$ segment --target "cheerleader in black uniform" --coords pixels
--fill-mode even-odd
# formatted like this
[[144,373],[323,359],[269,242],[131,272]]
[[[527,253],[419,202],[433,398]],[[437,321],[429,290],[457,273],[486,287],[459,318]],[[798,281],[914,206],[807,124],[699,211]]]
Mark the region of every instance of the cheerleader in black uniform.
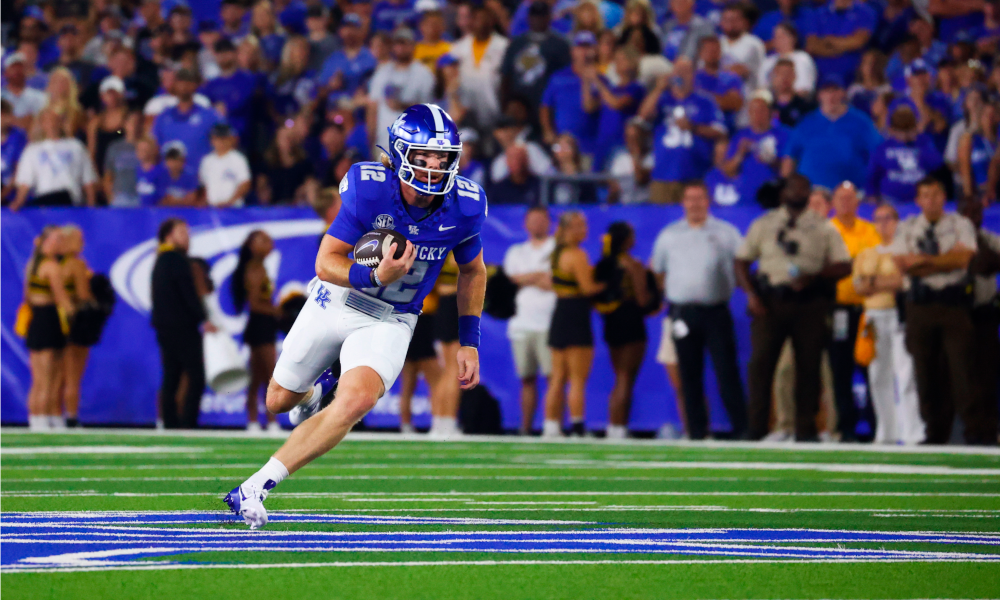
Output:
[[[250,347],[250,383],[247,391],[246,404],[248,419],[247,430],[253,432],[261,430],[258,413],[258,394],[266,387],[273,372],[276,361],[276,338],[281,310],[273,304],[274,287],[264,267],[264,261],[274,248],[274,242],[266,232],[257,229],[250,233],[241,247],[237,266],[231,280],[231,290],[236,311],[242,311],[245,305],[249,304],[249,317],[243,336],[244,343]],[[266,413],[269,431],[281,429],[271,415]]]
[[595,267],[595,278],[608,286],[596,306],[602,314],[604,325],[604,339],[608,346],[615,375],[615,384],[609,399],[609,425],[606,437],[619,440],[627,436],[627,425],[635,382],[645,354],[647,339],[644,318],[652,299],[645,266],[629,254],[635,242],[634,230],[627,222],[616,222],[611,224],[604,238],[604,255]]
[[31,315],[26,334],[26,345],[28,349],[32,381],[28,399],[29,407],[29,427],[38,432],[61,426],[62,422],[59,412],[59,387],[63,377],[63,350],[66,345],[66,335],[69,330],[69,320],[74,312],[74,305],[64,286],[64,277],[58,254],[61,250],[61,234],[58,228],[46,227],[36,240],[34,252],[27,269],[25,299]]
[[90,347],[96,344],[100,328],[91,327],[89,321],[94,313],[90,309],[95,302],[90,283],[92,272],[86,262],[81,256],[84,245],[83,233],[78,227],[71,225],[62,228],[61,233],[63,258],[61,262],[64,276],[64,286],[76,309],[76,316],[71,327],[64,353],[64,380],[62,388],[62,406],[60,410],[65,416],[67,426],[75,428],[78,424],[78,412],[81,382],[87,365]]
[[442,368],[437,356],[434,344],[435,326],[435,315],[439,302],[437,294],[432,291],[425,299],[410,342],[401,374],[401,386],[399,407],[401,428],[401,433],[413,433],[412,416],[412,398],[415,392],[419,374],[423,373],[429,391],[432,408],[437,405],[436,395],[442,372]]
[[457,432],[457,417],[461,390],[459,386],[457,355],[459,349],[457,287],[459,270],[453,254],[449,253],[439,274],[435,289],[439,299],[434,321],[435,339],[441,343],[441,349],[444,360],[444,366],[436,393],[432,394],[432,422],[431,435],[445,438]]
[[552,284],[558,298],[549,330],[549,344],[552,354],[552,371],[545,399],[546,416],[543,431],[543,437],[555,437],[561,434],[561,424],[566,396],[565,387],[569,383],[568,402],[572,425],[571,434],[583,436],[584,430],[585,387],[593,361],[593,340],[590,320],[591,306],[589,297],[602,291],[605,286],[594,281],[592,268],[586,253],[580,246],[588,234],[586,218],[581,212],[569,211],[560,216],[556,237],[556,247],[552,255]]

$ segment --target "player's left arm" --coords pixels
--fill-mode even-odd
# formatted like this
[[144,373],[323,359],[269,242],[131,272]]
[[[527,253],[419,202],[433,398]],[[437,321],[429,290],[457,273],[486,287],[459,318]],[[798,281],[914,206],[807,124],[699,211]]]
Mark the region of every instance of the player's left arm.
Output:
[[487,279],[487,271],[481,249],[473,260],[464,264],[459,263],[459,274],[457,284],[457,299],[459,315],[459,329],[460,347],[457,354],[458,374],[462,389],[472,389],[478,385],[480,378],[480,370],[478,350],[480,335],[480,320],[484,302]]

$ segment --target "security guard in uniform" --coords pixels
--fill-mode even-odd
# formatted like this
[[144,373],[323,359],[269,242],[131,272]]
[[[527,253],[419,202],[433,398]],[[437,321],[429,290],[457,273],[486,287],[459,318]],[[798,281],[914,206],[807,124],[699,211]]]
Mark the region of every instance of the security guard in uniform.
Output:
[[[768,433],[774,372],[785,340],[791,336],[795,357],[796,441],[817,441],[816,418],[820,393],[820,364],[822,352],[829,340],[828,318],[835,282],[851,273],[849,254],[842,238],[824,218],[807,209],[810,187],[809,179],[800,174],[793,174],[786,182],[780,194],[782,206],[767,212],[752,223],[744,242],[736,255],[735,270],[737,281],[747,294],[748,310],[752,316],[751,329],[752,348],[748,374],[749,394],[749,434],[751,439],[761,439]],[[755,260],[759,263],[756,277],[751,275],[750,268]]]
[[969,272],[973,278],[973,306],[971,315],[973,326],[973,361],[972,378],[974,389],[975,404],[980,412],[984,437],[981,441],[985,444],[993,444],[997,439],[989,437],[989,431],[996,431],[998,423],[998,394],[1000,390],[1000,373],[997,368],[1000,363],[1000,294],[998,294],[997,275],[1000,270],[1000,235],[982,228],[984,202],[977,200],[966,201],[961,208],[962,214],[970,220],[977,229],[977,251],[969,266]]
[[988,433],[975,404],[972,382],[973,328],[970,312],[973,296],[968,267],[977,247],[976,232],[972,221],[958,214],[945,212],[946,193],[940,180],[928,177],[918,183],[916,202],[922,212],[903,221],[890,248],[901,271],[907,276],[909,287],[905,304],[906,324],[906,345],[913,358],[921,414],[926,425],[926,444],[943,444],[949,441],[956,406],[965,424],[965,438],[968,443],[984,443],[991,437],[995,443],[996,429]]

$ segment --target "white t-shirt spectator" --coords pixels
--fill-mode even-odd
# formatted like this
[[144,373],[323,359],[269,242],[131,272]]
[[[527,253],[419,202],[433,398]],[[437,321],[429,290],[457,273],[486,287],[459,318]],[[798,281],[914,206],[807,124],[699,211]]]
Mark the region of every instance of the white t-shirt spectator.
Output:
[[488,42],[485,50],[477,64],[473,46],[474,37],[470,34],[451,45],[450,54],[460,61],[460,77],[463,96],[469,99],[469,108],[477,118],[478,124],[484,126],[492,124],[500,111],[498,94],[500,83],[500,70],[509,41],[506,37],[493,33]]
[[[233,195],[241,184],[248,182],[251,178],[251,172],[247,161],[243,154],[234,149],[222,155],[212,152],[207,155],[202,159],[199,170],[199,180],[206,192],[206,198],[209,205],[216,206],[227,202]],[[237,207],[243,205],[242,198],[232,205]]]
[[389,107],[386,98],[394,98],[407,107],[415,104],[431,102],[433,98],[434,76],[428,68],[418,61],[414,60],[407,67],[400,67],[394,62],[386,63],[376,70],[369,84],[370,98],[377,102],[378,110],[375,143],[388,149],[388,129],[399,115],[400,111]]
[[796,77],[793,87],[796,92],[812,94],[815,90],[817,76],[817,72],[814,60],[807,52],[797,50],[784,56],[772,55],[766,58],[760,70],[757,81],[757,88],[770,89],[770,75],[779,59],[790,59],[794,65]]
[[[629,152],[623,149],[614,155],[609,166],[610,173],[619,184],[620,189],[619,204],[633,204],[648,203],[650,197],[648,185],[644,186],[637,185],[635,179],[635,166],[633,158]],[[643,158],[643,168],[652,169],[654,165],[654,156],[650,153]]]
[[752,92],[757,84],[759,73],[766,57],[766,50],[762,41],[753,34],[745,33],[735,41],[730,41],[728,37],[724,35],[720,36],[723,58],[723,66],[734,64],[741,64],[746,66],[750,72],[749,76],[745,81],[747,91]]
[[[143,114],[148,117],[155,117],[159,115],[164,111],[177,105],[180,102],[176,96],[169,94],[160,94],[148,100],[144,107]],[[196,93],[193,97],[194,104],[207,108],[212,108],[212,104],[208,98],[202,94]]]
[[16,184],[30,186],[34,195],[38,196],[61,191],[68,191],[75,205],[81,205],[83,201],[83,186],[93,184],[97,179],[96,172],[86,147],[76,138],[64,138],[57,140],[45,140],[29,144],[21,156],[15,178]]
[[[524,333],[548,331],[556,302],[556,294],[552,291],[546,291],[534,286],[525,286],[520,288],[516,296],[516,314],[508,320],[508,338],[515,339]],[[526,275],[531,273],[551,271],[550,257],[556,246],[555,238],[551,237],[539,246],[533,246],[530,240],[510,247],[505,255],[503,267],[508,276]]]
[[25,87],[19,95],[5,87],[0,94],[4,100],[7,100],[12,106],[14,117],[20,118],[28,115],[35,116],[48,104],[48,98],[46,93],[40,90],[29,87]]

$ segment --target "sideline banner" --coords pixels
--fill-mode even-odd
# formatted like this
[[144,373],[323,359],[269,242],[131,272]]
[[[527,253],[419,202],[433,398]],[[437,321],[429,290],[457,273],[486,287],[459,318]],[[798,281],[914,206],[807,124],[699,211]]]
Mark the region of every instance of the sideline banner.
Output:
[[[237,262],[238,249],[250,231],[263,228],[277,244],[266,265],[277,290],[297,282],[304,285],[314,276],[315,254],[325,227],[308,208],[250,208],[222,210],[180,209],[49,209],[2,212],[0,227],[3,248],[0,297],[2,332],[0,418],[5,425],[27,423],[27,396],[30,385],[27,349],[13,330],[17,309],[23,297],[25,271],[34,238],[45,225],[77,224],[87,240],[84,255],[93,270],[110,276],[119,300],[99,344],[93,348],[82,388],[80,419],[86,425],[152,426],[157,416],[156,396],[161,374],[159,354],[149,321],[151,269],[155,260],[157,226],[168,217],[182,217],[192,226],[191,255],[208,260],[218,294],[218,324],[238,342],[247,317],[233,312],[228,282]],[[675,401],[662,366],[654,361],[660,335],[660,317],[647,319],[649,343],[636,388],[630,423],[631,429],[651,431],[677,419]],[[506,334],[506,322],[483,318],[482,382],[500,402],[505,429],[516,429],[520,422],[519,387]],[[682,215],[680,207],[649,206],[583,208],[589,220],[591,233],[586,248],[593,260],[599,256],[601,235],[613,221],[626,220],[636,229],[635,255],[646,262],[659,230]],[[587,390],[587,421],[589,428],[602,429],[607,421],[607,400],[614,383],[607,346],[603,343],[601,321],[594,313],[595,359]],[[482,233],[486,263],[501,263],[507,247],[525,239],[521,225],[525,207],[493,206]],[[245,425],[244,393],[217,396],[208,392],[203,400],[200,425],[239,427]],[[398,427],[398,383],[364,421],[372,427]],[[736,292],[732,304],[743,374],[749,355],[749,326],[743,294]],[[716,207],[713,214],[735,224],[742,232],[761,211],[752,207]],[[725,429],[728,425],[708,362],[707,389],[713,428]],[[415,426],[429,426],[429,406],[424,385],[421,381],[413,404]],[[994,231],[1000,230],[1000,209],[987,211],[986,226]],[[541,406],[535,420],[541,426]]]

